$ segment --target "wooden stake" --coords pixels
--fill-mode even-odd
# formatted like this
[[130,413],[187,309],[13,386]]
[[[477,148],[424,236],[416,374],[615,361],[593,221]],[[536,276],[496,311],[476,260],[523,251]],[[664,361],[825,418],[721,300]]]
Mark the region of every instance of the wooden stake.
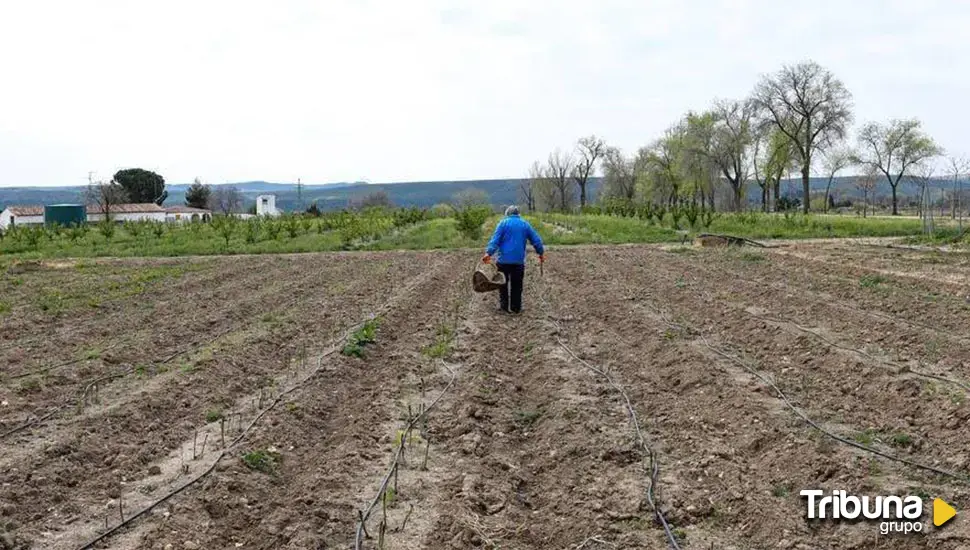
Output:
[[362,530],[366,538],[371,538],[366,528],[366,522],[364,518],[363,511],[359,510],[358,511],[359,521],[362,527]]
[[409,509],[401,525],[397,530],[399,532],[403,531],[406,527],[406,525],[413,511],[414,505],[410,503],[409,508]]
[[424,457],[421,469],[424,471],[428,470],[427,469],[427,464],[430,446],[430,438],[429,438],[426,443],[426,447],[424,455]]

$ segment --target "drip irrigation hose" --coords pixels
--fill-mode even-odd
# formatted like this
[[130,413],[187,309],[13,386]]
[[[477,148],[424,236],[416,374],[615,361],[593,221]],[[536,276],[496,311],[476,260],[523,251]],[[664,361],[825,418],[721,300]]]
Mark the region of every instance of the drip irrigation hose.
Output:
[[543,282],[543,288],[539,295],[544,305],[546,317],[552,320],[557,329],[556,339],[559,346],[569,355],[589,370],[605,378],[624,400],[624,404],[635,432],[641,452],[648,459],[649,481],[646,493],[647,500],[654,514],[655,518],[662,526],[670,547],[675,550],[680,550],[679,544],[668,521],[656,501],[655,489],[658,484],[659,472],[659,462],[655,452],[647,443],[642,431],[637,414],[627,393],[619,383],[607,372],[591,364],[577,355],[561,338],[562,327],[557,318],[552,316],[550,312],[551,307],[545,295],[548,290]]
[[427,416],[428,411],[435,407],[454,384],[457,379],[457,372],[451,368],[443,361],[439,360],[440,364],[448,370],[451,375],[449,382],[430,404],[409,420],[405,427],[401,442],[383,478],[376,494],[365,510],[361,511],[355,530],[354,550],[362,550],[365,536],[365,525],[371,514],[380,502],[395,471],[398,467],[403,455],[408,434],[416,427],[421,420]]
[[[259,420],[278,405],[284,397],[303,387],[322,370],[324,359],[338,351],[342,343],[348,340],[353,332],[364,325],[365,321],[359,321],[347,329],[342,336],[332,341],[332,346],[318,356],[315,368],[296,384],[281,393],[249,423],[245,429],[222,450],[210,466],[203,472],[103,533],[78,547],[77,550],[89,550],[99,543],[105,540],[164,503],[200,481],[210,474],[222,459],[241,442],[248,436]],[[396,298],[409,293],[421,280],[421,276],[413,278],[397,295],[392,297],[379,307],[375,311],[368,319],[381,314],[390,308]]]
[[907,365],[905,365],[892,361],[879,358],[861,349],[854,348],[834,342],[806,327],[801,326],[794,322],[783,318],[779,319],[745,312],[749,315],[758,319],[779,324],[788,324],[800,331],[813,336],[830,347],[857,354],[884,365],[905,370],[917,376],[938,380],[959,387],[965,391],[970,392],[970,385],[956,379],[949,378],[944,376],[913,369]]
[[790,410],[796,414],[802,421],[824,435],[838,442],[890,460],[898,462],[920,469],[948,477],[970,481],[970,476],[944,470],[895,455],[877,449],[845,438],[826,429],[813,420],[792,403],[787,395],[771,380],[743,360],[712,345],[706,336],[685,326],[671,321],[657,306],[649,305],[663,321],[668,326],[685,332],[689,334],[696,334],[708,349],[714,353],[739,365],[774,391]]

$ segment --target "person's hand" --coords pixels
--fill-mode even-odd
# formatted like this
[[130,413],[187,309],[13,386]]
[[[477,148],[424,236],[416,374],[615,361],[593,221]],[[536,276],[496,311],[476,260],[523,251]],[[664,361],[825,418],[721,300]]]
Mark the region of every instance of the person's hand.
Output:
[[538,256],[538,259],[540,263],[544,263],[545,259],[545,255],[543,254]]
[[485,254],[481,259],[482,262],[486,264],[490,263],[491,261],[491,257],[489,254]]

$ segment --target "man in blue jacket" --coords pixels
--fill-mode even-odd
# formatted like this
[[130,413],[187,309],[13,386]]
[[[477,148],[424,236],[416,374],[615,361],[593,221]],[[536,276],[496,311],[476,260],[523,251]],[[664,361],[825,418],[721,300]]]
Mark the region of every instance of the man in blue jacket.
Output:
[[495,231],[487,246],[486,253],[481,260],[486,263],[490,262],[492,256],[498,251],[497,269],[506,276],[506,284],[499,291],[501,310],[513,313],[520,313],[522,308],[522,295],[527,241],[533,245],[540,262],[544,262],[544,247],[539,235],[528,222],[520,217],[518,208],[514,205],[508,207],[505,213],[506,217],[497,224]]

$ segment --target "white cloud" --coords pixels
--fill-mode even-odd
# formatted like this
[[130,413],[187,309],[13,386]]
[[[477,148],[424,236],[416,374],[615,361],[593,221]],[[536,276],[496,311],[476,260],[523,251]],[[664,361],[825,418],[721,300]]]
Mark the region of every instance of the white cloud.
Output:
[[213,182],[253,179],[322,182],[367,178],[372,181],[518,176],[532,161],[593,132],[628,150],[650,142],[688,109],[703,109],[716,97],[738,97],[750,92],[760,75],[784,64],[811,57],[834,71],[854,93],[858,121],[917,115],[944,146],[956,152],[970,152],[956,108],[970,87],[962,62],[970,52],[960,32],[970,23],[970,8],[953,1],[824,0],[797,5],[763,0],[603,0],[596,2],[426,0],[409,2],[333,0],[160,2],[37,0],[0,6],[0,103],[0,185],[82,184],[90,169],[107,178],[119,167],[140,166],[160,171],[169,181],[186,182],[197,176]]

